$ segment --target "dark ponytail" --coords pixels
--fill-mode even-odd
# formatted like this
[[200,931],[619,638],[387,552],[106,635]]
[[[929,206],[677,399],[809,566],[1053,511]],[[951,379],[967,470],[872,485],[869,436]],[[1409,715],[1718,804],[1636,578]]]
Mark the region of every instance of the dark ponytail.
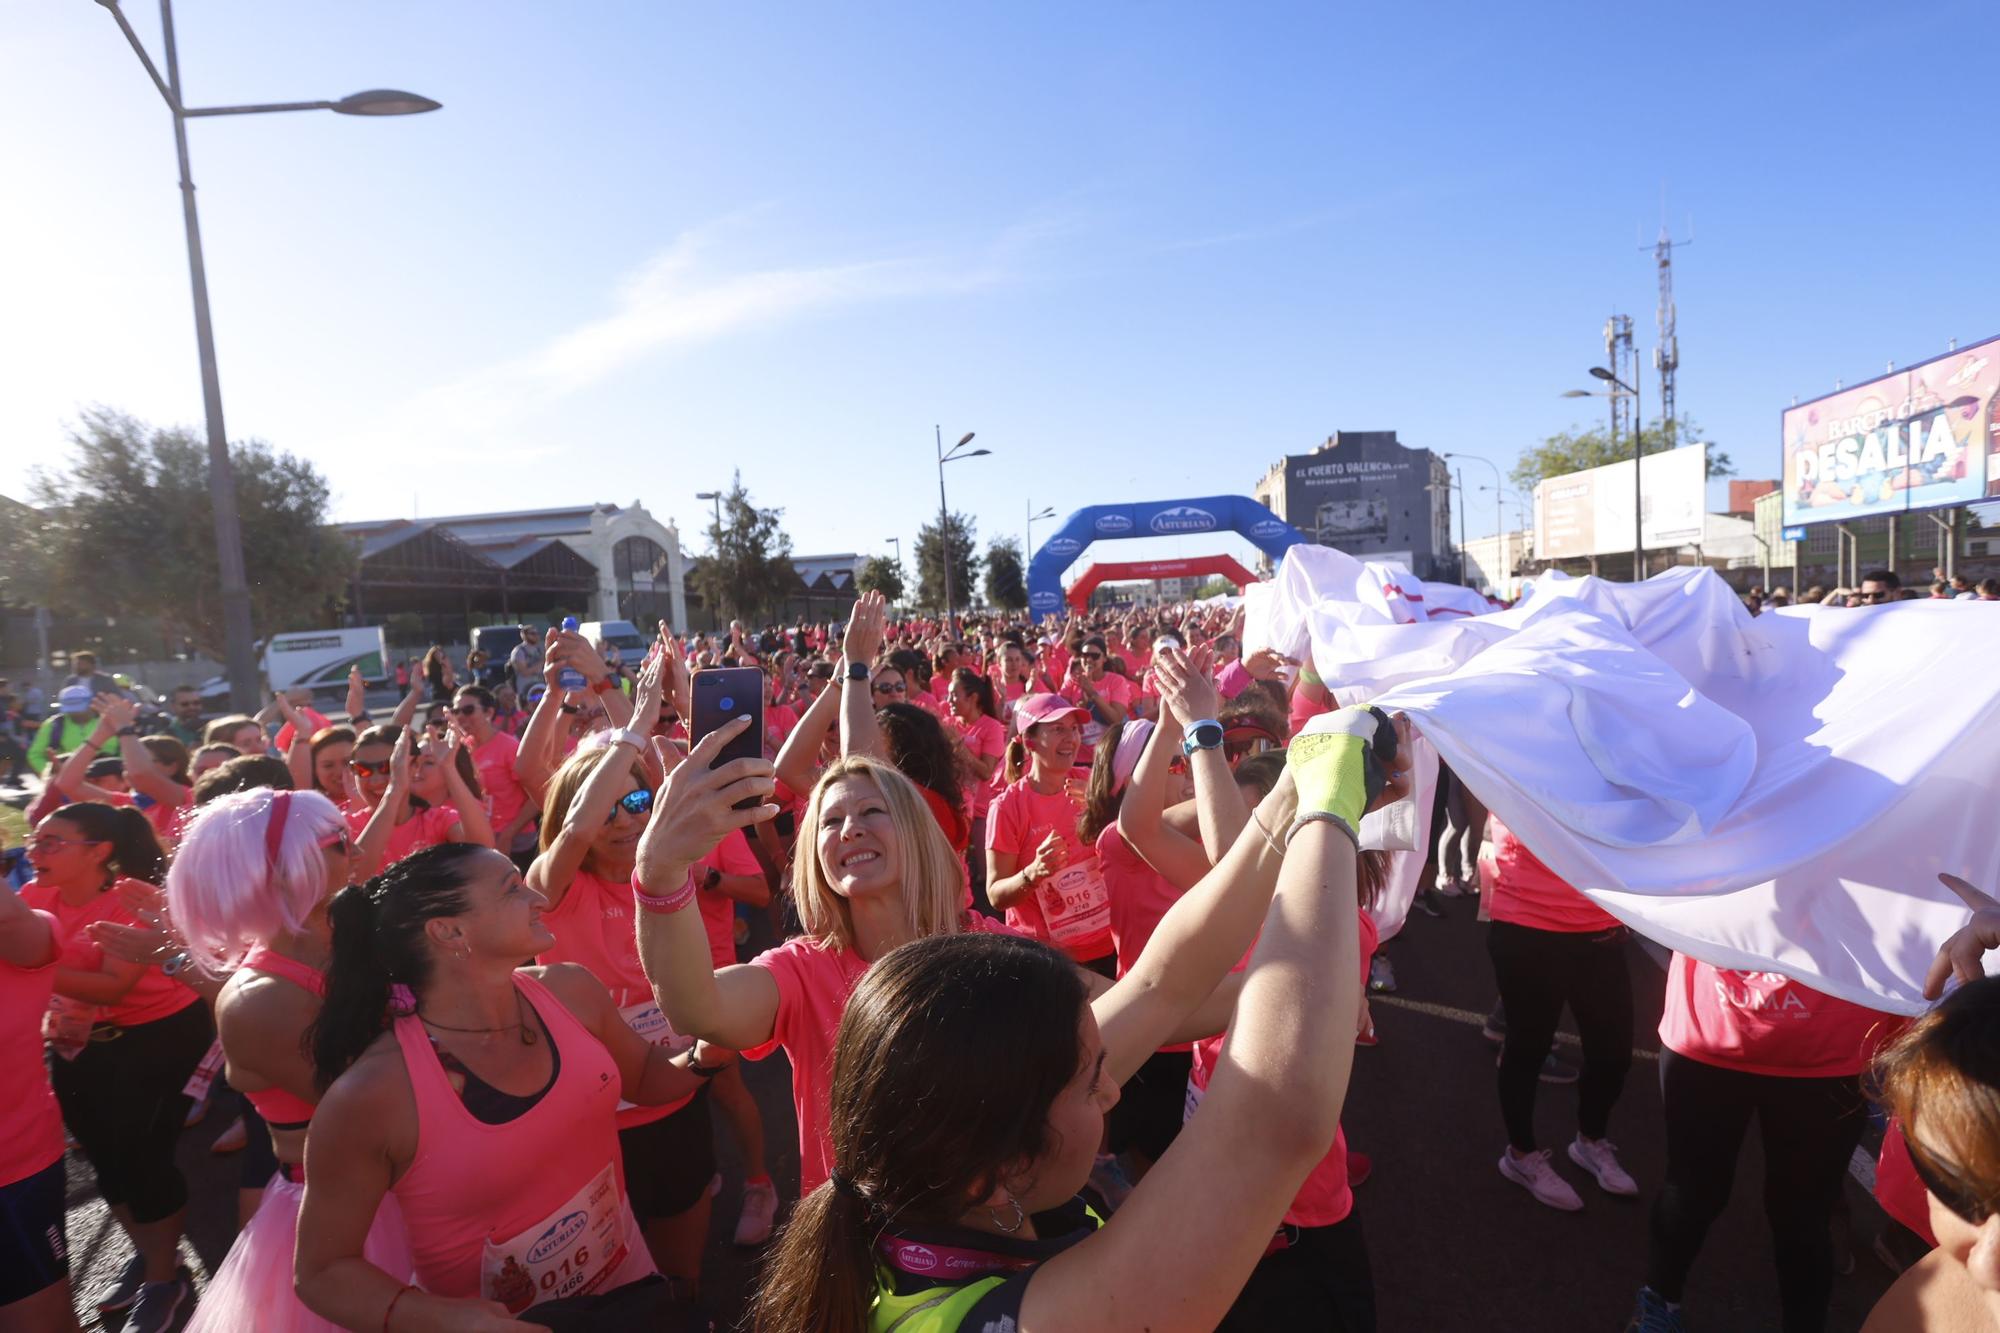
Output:
[[1088,997],[1077,968],[1054,949],[1023,937],[970,932],[924,938],[894,949],[867,971],[846,1006],[838,1031],[830,1094],[831,1178],[798,1204],[778,1239],[755,1302],[752,1326],[761,1333],[866,1333],[875,1292],[875,1243],[889,1224],[951,1225],[970,1203],[988,1195],[1008,1166],[1043,1160],[1056,1149],[1049,1110],[1082,1065],[1081,1019]]
[[324,1091],[389,1026],[391,987],[400,984],[420,992],[430,977],[430,958],[424,943],[424,925],[429,919],[459,915],[467,909],[464,887],[474,859],[492,850],[475,843],[444,843],[415,853],[395,863],[365,884],[343,887],[328,904],[332,949],[321,1013],[307,1034],[318,1086]]
[[987,716],[998,718],[1000,714],[992,681],[987,677],[966,667],[958,667],[953,674],[953,682],[975,700],[980,711]]
[[159,886],[165,877],[167,859],[149,820],[137,808],[114,806],[99,802],[79,802],[60,807],[53,815],[76,825],[89,840],[110,845],[112,852],[106,866],[121,875]]

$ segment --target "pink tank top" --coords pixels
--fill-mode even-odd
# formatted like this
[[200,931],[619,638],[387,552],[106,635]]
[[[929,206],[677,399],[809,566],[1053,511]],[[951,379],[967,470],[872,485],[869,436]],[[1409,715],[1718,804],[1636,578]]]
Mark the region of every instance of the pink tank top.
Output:
[[[284,979],[323,999],[325,992],[324,975],[316,969],[260,946],[248,952],[242,963],[243,968]],[[282,1088],[275,1086],[243,1094],[258,1114],[275,1127],[296,1127],[309,1122],[315,1110],[315,1105]]]
[[539,1016],[561,1059],[556,1080],[529,1111],[506,1124],[487,1125],[468,1112],[448,1082],[421,1021],[412,1014],[396,1018],[394,1029],[411,1081],[419,1121],[416,1157],[393,1189],[401,1205],[411,1240],[416,1277],[426,1291],[450,1297],[474,1297],[480,1294],[482,1254],[488,1237],[512,1238],[549,1217],[610,1165],[613,1178],[622,1181],[622,1162],[614,1115],[621,1091],[621,1076],[608,1050],[537,979],[517,971],[513,981]]

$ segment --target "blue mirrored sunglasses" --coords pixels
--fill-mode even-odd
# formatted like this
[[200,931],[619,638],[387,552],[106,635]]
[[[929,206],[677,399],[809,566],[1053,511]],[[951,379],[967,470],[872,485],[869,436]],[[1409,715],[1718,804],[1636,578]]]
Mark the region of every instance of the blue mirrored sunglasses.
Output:
[[[653,803],[653,794],[651,790],[642,788],[627,793],[617,801],[617,807],[636,816],[644,816],[650,813]],[[613,810],[611,817],[616,818],[617,809]]]

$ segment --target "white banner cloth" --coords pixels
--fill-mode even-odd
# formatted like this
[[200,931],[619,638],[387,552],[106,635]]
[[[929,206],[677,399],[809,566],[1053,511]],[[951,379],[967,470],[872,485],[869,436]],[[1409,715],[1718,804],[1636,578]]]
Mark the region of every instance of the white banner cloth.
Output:
[[1928,599],[1861,609],[1796,608],[1752,618],[1713,571],[1681,568],[1635,585],[1544,575],[1522,605],[1487,616],[1401,624],[1379,577],[1348,555],[1303,545],[1289,552],[1266,598],[1253,599],[1244,639],[1310,658],[1340,700],[1404,710],[1468,787],[1553,870],[1644,936],[1722,967],[1781,972],[1843,999],[1898,1013],[1920,1012],[1922,979],[1939,945],[1968,915],[1935,876],[1949,870],[1984,886],[2000,880],[2000,812],[1990,811],[2000,772],[2000,607]]

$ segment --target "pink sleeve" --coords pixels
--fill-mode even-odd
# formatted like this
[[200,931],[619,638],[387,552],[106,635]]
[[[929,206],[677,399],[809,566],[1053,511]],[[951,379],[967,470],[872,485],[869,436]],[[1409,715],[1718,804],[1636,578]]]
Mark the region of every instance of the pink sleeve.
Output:
[[803,998],[803,981],[798,953],[799,940],[794,940],[765,952],[752,959],[748,965],[765,969],[770,973],[778,988],[779,1000],[770,1039],[739,1053],[749,1059],[762,1059],[786,1044],[790,1034],[789,1017],[800,1009]]
[[1232,661],[1225,664],[1216,675],[1216,684],[1219,691],[1225,698],[1233,699],[1240,695],[1251,683],[1253,679],[1240,661]]
[[763,869],[749,845],[742,829],[734,829],[718,846],[713,854],[714,862],[720,871],[729,875],[762,877]]
[[987,849],[1019,855],[1023,849],[1024,835],[1022,816],[1023,803],[1018,796],[1018,789],[1010,788],[994,800],[989,808],[987,827]]
[[441,843],[448,840],[451,828],[462,821],[462,817],[454,805],[446,803],[429,808],[423,815],[422,838],[429,843]]

